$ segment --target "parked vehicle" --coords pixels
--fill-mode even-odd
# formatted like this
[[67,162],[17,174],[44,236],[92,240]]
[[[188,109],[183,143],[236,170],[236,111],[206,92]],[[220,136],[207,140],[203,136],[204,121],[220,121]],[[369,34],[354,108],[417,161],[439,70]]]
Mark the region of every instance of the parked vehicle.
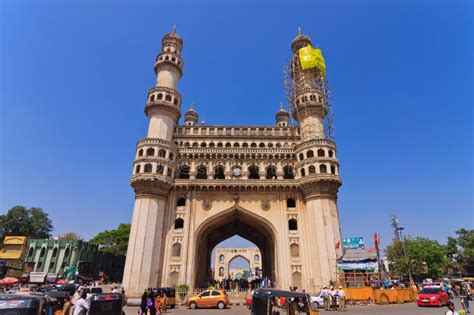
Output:
[[[316,306],[312,305],[310,296],[308,294],[300,292],[295,292],[271,289],[259,289],[253,292],[251,307],[251,315],[271,314],[279,309],[286,310],[280,313],[296,314],[319,315],[319,312]],[[278,301],[280,300],[285,302],[282,306]]]
[[30,315],[34,315],[53,314],[53,305],[52,300],[47,297],[42,295],[37,295],[16,294],[12,295],[0,295],[0,314],[9,314]]
[[160,296],[163,294],[166,294],[167,299],[166,300],[166,305],[171,308],[175,308],[176,304],[176,292],[175,288],[168,287],[165,287],[161,288],[157,288],[156,291],[159,297]]
[[443,290],[442,287],[436,286],[425,286],[419,293],[416,300],[418,306],[438,306],[440,307],[444,305],[449,301],[449,297],[448,293]]
[[319,295],[311,296],[310,295],[311,302],[312,304],[317,306],[318,308],[324,305],[324,302],[322,294],[320,293]]
[[91,299],[90,307],[87,315],[117,315],[122,313],[123,303],[122,304],[123,296],[119,293],[93,293]]
[[189,298],[185,304],[188,308],[194,309],[199,308],[213,308],[218,307],[216,308],[222,309],[226,308],[229,303],[229,299],[227,293],[223,290],[212,289],[214,290],[206,290],[200,294]]

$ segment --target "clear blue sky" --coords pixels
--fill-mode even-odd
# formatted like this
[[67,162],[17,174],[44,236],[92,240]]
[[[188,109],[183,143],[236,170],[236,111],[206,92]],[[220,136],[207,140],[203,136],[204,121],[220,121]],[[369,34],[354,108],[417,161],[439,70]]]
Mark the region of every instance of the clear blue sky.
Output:
[[339,201],[343,237],[363,236],[370,245],[373,232],[381,232],[383,245],[390,241],[389,215],[396,212],[409,235],[421,235],[443,241],[459,227],[473,228],[473,1],[346,1],[270,2],[232,1],[187,2],[89,1],[21,1],[5,0],[0,3],[1,17],[0,210],[2,214],[14,205],[39,206],[49,213],[54,222],[55,234],[74,231],[88,238],[105,229],[115,228],[120,222],[130,222],[134,194],[129,186],[136,141],[146,135],[147,120],[143,112],[147,91],[156,82],[152,64],[160,48],[162,36],[176,24],[184,42],[184,75],[179,85],[185,110],[193,100],[206,124],[272,125],[279,101],[283,100],[283,66],[290,54],[290,45],[299,25],[323,51],[326,58],[336,121],[336,137],[343,181]]

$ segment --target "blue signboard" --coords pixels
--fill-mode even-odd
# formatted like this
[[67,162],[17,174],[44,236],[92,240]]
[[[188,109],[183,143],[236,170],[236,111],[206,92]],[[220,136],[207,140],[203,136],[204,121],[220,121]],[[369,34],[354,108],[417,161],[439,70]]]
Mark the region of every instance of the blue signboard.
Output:
[[344,249],[350,249],[361,250],[365,249],[365,246],[364,241],[362,237],[355,237],[351,238],[343,238],[342,243]]

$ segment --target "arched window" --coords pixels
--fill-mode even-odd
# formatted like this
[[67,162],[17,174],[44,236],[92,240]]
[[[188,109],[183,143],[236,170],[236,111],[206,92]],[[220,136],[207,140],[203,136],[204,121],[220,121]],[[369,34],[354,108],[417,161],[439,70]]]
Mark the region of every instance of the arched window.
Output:
[[328,156],[332,158],[334,156],[334,152],[331,150],[328,151]]
[[205,165],[201,165],[197,167],[197,171],[196,176],[197,179],[207,179],[207,167]]
[[232,147],[231,143],[229,142],[228,141],[225,145],[226,148],[228,148]]
[[331,170],[331,174],[336,174],[336,167],[333,165],[332,164],[330,168]]
[[308,150],[306,154],[307,156],[307,158],[311,158],[314,157],[314,152],[312,150]]
[[240,147],[240,144],[236,142],[237,143],[234,143],[233,147],[236,148]]
[[223,145],[220,141],[218,144],[217,142],[217,147],[223,147]]
[[179,169],[179,173],[178,177],[181,179],[188,179],[190,178],[189,173],[190,167],[188,165],[184,164],[182,165],[181,165]]
[[184,147],[190,147],[190,143],[189,142],[185,142],[184,145]]
[[265,144],[263,142],[259,144],[260,149],[261,148],[264,148],[265,146]]
[[155,100],[155,96],[153,93],[150,97],[150,102],[153,102]]
[[293,168],[289,165],[287,165],[283,168],[284,174],[283,178],[286,179],[294,179],[294,175]]
[[251,143],[250,147],[252,148],[256,148],[257,146],[257,144],[255,143]]
[[303,168],[300,169],[301,177],[302,177],[306,176],[305,171],[305,169]]
[[225,256],[224,255],[220,255],[219,260],[220,262],[224,262],[225,258]]
[[28,257],[32,257],[34,252],[34,248],[32,247],[31,246],[28,252]]
[[168,177],[172,177],[173,173],[173,170],[170,168],[168,168],[167,171],[167,175]]
[[176,98],[174,98],[173,103],[174,105],[178,105],[178,99]]
[[325,151],[322,149],[318,149],[317,152],[318,157],[324,157],[325,155]]
[[242,144],[243,149],[244,148],[247,148],[249,146],[248,143],[247,144],[246,142]]
[[214,175],[214,179],[225,179],[224,167],[222,166],[217,166],[216,168],[215,166]]
[[185,206],[186,202],[186,199],[184,198],[179,198],[177,201],[177,207]]
[[292,208],[296,207],[296,203],[295,199],[291,198],[288,198],[286,202],[287,204],[287,208]]
[[174,154],[173,153],[169,153],[169,158],[172,162],[174,159]]
[[181,218],[177,218],[175,221],[174,228],[177,229],[183,229],[184,225],[184,220]]
[[57,255],[58,249],[56,246],[53,250],[52,255],[52,257],[56,257]]
[[316,173],[316,169],[314,165],[310,165],[308,168],[308,170],[309,174],[313,174]]
[[211,148],[215,147],[215,143],[213,142],[212,141],[209,145],[209,147],[213,147]]
[[143,156],[144,151],[142,150],[144,149],[140,149],[138,152],[138,156]]
[[158,164],[156,169],[156,173],[159,174],[163,174],[164,170],[164,166],[160,164]]
[[199,145],[202,147],[207,147],[207,144],[204,142],[203,142]]
[[69,255],[70,251],[70,247],[67,247],[64,254],[64,258],[67,259]]
[[290,249],[291,257],[295,257],[295,258],[300,256],[299,247],[299,245],[294,243],[290,245]]
[[257,166],[255,165],[253,165],[248,168],[249,175],[248,176],[249,179],[259,179],[259,170]]
[[276,168],[273,166],[268,166],[266,169],[266,179],[275,179],[277,178],[276,173]]
[[158,157],[165,158],[166,156],[166,151],[164,149],[160,149],[158,152]]
[[172,256],[175,257],[180,257],[181,255],[181,244],[179,243],[175,243],[172,247]]
[[304,156],[303,153],[300,153],[299,155],[299,159],[300,161],[304,160]]
[[146,155],[149,156],[154,156],[155,152],[156,151],[152,148],[148,148],[146,151]]
[[194,142],[192,145],[192,147],[196,148],[200,146],[199,145],[197,142]]
[[165,98],[165,100],[171,102],[172,98],[171,95],[166,95]]
[[144,165],[144,172],[147,173],[151,173],[152,171],[152,164],[150,163],[148,163]]
[[319,169],[321,174],[322,173],[327,173],[327,166],[324,164],[320,164]]
[[255,255],[254,257],[254,261],[257,262],[261,259],[260,258],[259,255]]
[[45,250],[47,250],[43,247],[40,252],[40,257],[44,257],[45,253]]
[[157,100],[162,100],[163,98],[163,94],[159,93],[157,96]]
[[174,271],[170,273],[170,285],[171,287],[175,287],[178,286],[179,277],[179,273],[176,271]]
[[219,270],[219,276],[222,277],[224,276],[224,267],[220,267]]
[[135,172],[136,174],[140,173],[141,166],[139,165],[141,164],[137,164],[135,168]]
[[292,275],[292,285],[295,289],[300,288],[302,288],[302,276],[300,272],[294,272]]
[[288,220],[288,227],[290,231],[294,231],[298,229],[297,220],[295,219],[292,219]]

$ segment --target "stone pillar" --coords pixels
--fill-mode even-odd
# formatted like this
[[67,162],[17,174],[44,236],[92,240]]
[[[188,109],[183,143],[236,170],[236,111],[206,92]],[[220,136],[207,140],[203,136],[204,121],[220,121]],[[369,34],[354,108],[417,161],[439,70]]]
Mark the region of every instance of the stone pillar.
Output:
[[133,214],[129,241],[126,259],[123,282],[123,286],[130,297],[139,297],[146,288],[155,287],[159,285],[160,266],[162,265],[162,237],[165,212],[165,200],[162,196],[154,195],[140,195],[136,197]]

